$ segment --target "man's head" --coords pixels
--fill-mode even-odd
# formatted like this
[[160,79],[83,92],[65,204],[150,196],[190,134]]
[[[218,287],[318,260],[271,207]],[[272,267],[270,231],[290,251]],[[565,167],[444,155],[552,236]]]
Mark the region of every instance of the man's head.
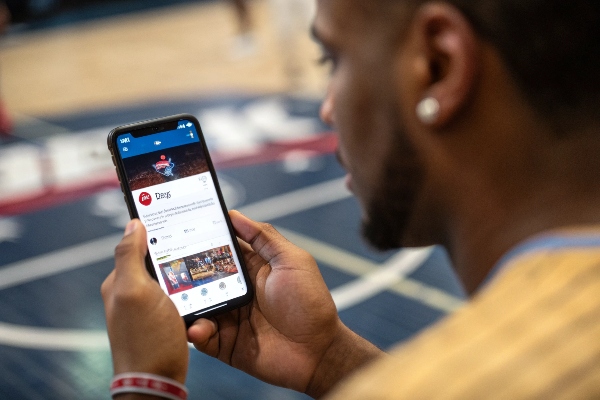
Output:
[[[596,44],[600,36],[600,5],[585,1],[455,0],[432,2],[413,0],[319,0],[313,33],[323,45],[326,56],[332,60],[331,83],[321,111],[323,119],[334,125],[340,135],[339,158],[349,173],[349,183],[362,204],[364,231],[369,240],[379,248],[440,243],[452,248],[466,231],[474,231],[477,218],[482,219],[482,230],[500,226],[517,199],[543,175],[557,141],[594,127],[598,118],[594,108],[600,98],[600,47]],[[420,119],[416,109],[421,100],[433,98],[439,107],[432,120]]]
[[539,0],[520,1],[516,0],[450,0],[468,19],[477,34],[496,48],[522,93],[538,112],[552,122],[559,135],[572,131],[574,118],[581,118],[583,123],[591,116],[597,121],[597,105],[600,98],[600,76],[597,69],[600,64],[600,47],[596,44],[600,36],[600,3],[591,1]]
[[319,3],[317,18],[314,27],[314,36],[323,44],[324,56],[331,61],[331,81],[328,95],[323,104],[321,112],[323,120],[335,126],[341,134],[338,155],[340,161],[348,171],[348,184],[362,203],[364,234],[377,247],[384,249],[397,246],[408,222],[422,174],[413,147],[404,131],[404,125],[398,112],[398,101],[393,85],[396,78],[393,66],[395,62],[399,36],[397,29],[409,20],[398,20],[399,25],[380,26],[376,29],[372,29],[385,14],[381,8],[367,2],[353,2],[352,7],[346,7],[345,2],[323,1]]

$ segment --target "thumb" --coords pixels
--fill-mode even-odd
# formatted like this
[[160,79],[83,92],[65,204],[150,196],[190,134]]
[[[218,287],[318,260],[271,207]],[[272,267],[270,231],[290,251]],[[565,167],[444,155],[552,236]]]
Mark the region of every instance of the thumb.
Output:
[[265,261],[270,262],[278,255],[286,251],[290,251],[292,244],[271,225],[267,223],[261,223],[250,219],[237,211],[233,210],[229,214],[233,225],[238,236],[250,245],[254,251],[260,255]]
[[200,351],[207,352],[211,344],[211,339],[214,339],[215,335],[217,334],[218,330],[216,323],[213,320],[203,319],[202,318],[195,321],[194,324],[189,327],[187,333],[188,341],[193,344]]
[[127,224],[124,235],[121,241],[117,246],[115,250],[115,274],[118,276],[138,276],[142,273],[147,274],[145,263],[144,259],[147,253],[146,235],[146,231],[142,223],[137,219],[133,219]]

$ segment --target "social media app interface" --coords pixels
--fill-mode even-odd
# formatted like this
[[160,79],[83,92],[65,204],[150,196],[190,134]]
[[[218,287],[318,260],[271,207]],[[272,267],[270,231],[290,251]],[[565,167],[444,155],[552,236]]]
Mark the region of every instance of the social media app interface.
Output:
[[117,143],[136,208],[141,221],[146,226],[149,251],[161,288],[168,294],[179,310],[180,315],[199,314],[213,309],[234,298],[242,296],[248,291],[218,197],[215,185],[209,170],[204,149],[200,141],[194,124],[182,119],[175,130],[135,138],[130,132],[117,136]]

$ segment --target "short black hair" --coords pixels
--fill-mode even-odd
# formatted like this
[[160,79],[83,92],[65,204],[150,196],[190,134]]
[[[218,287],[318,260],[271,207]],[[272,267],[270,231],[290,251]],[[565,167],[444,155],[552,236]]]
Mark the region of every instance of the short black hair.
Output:
[[460,10],[471,23],[475,31],[496,48],[525,97],[539,114],[551,121],[560,130],[569,130],[569,125],[600,120],[600,112],[597,108],[600,104],[600,1],[592,0],[445,0]]

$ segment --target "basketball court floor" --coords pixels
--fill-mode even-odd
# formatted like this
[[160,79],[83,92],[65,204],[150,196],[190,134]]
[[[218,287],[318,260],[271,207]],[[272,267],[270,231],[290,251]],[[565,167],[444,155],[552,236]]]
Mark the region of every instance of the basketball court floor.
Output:
[[[285,19],[303,14],[296,9],[285,11],[276,0],[250,1],[253,29],[251,38],[240,43],[232,3],[224,1],[111,1],[64,11],[34,24],[13,26],[0,42],[0,96],[14,119],[13,136],[0,138],[0,399],[107,399],[112,369],[99,286],[113,267],[113,251],[129,218],[106,146],[107,131],[120,124],[183,112],[195,115],[201,122],[229,206],[275,226],[289,239],[315,256],[345,324],[384,349],[410,337],[461,305],[465,297],[449,266],[445,253],[439,248],[409,249],[384,253],[373,252],[359,237],[359,206],[342,184],[344,173],[335,160],[336,135],[318,120],[319,100],[326,88],[327,70],[315,64],[319,51],[309,39],[305,22]],[[193,399],[305,399],[304,395],[267,385],[193,350],[187,384]],[[282,19],[287,27],[297,24],[297,32],[281,31]]]

